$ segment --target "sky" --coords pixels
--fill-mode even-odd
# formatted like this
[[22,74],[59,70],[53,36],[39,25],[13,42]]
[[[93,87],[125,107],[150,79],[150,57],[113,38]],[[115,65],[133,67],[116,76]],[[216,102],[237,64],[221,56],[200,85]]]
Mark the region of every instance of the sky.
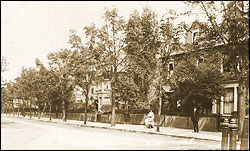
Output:
[[[61,49],[70,47],[67,43],[69,38],[69,29],[76,29],[80,36],[84,37],[83,27],[93,23],[98,27],[100,27],[105,23],[102,17],[104,13],[104,8],[110,9],[114,7],[118,9],[118,15],[123,16],[126,21],[129,17],[129,16],[136,8],[141,14],[143,7],[148,6],[154,11],[155,11],[159,18],[166,12],[166,9],[173,9],[178,13],[182,13],[190,10],[190,6],[185,5],[182,1],[1,1],[1,59],[3,55],[8,63],[8,71],[1,73],[1,79],[9,80],[13,81],[16,77],[20,76],[22,67],[35,67],[35,58],[40,59],[43,64],[48,65],[48,61],[47,57],[48,53],[59,51]],[[183,16],[176,20],[175,24],[177,25],[180,21],[184,21],[189,24],[196,19],[203,21],[206,19],[198,15],[193,17]]]

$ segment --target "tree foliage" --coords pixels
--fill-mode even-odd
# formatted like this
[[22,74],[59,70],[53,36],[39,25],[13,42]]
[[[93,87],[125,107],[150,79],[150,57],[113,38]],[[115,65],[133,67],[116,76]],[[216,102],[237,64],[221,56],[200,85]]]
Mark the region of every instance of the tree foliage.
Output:
[[159,31],[157,17],[153,11],[148,8],[144,8],[141,16],[136,10],[131,14],[129,19],[126,25],[125,30],[126,37],[125,38],[126,47],[124,49],[126,53],[127,59],[127,66],[126,71],[132,78],[134,83],[139,89],[139,100],[144,106],[148,106],[150,101],[148,97],[150,86],[153,82],[153,80],[156,75],[157,67],[156,69],[157,63],[156,54],[158,53],[160,45],[159,36],[158,29]]
[[[213,53],[204,51],[201,52],[191,53],[180,56],[177,59],[175,66],[174,71],[170,78],[172,89],[174,93],[175,100],[182,100],[181,103],[183,105],[183,109],[187,109],[184,104],[194,103],[191,101],[195,100],[196,102],[200,107],[210,109],[213,100],[219,100],[221,95],[223,95],[223,91],[222,84],[225,78],[220,72],[220,64],[217,63],[220,62],[222,55],[218,52]],[[200,62],[196,61],[200,59]],[[189,111],[191,108],[189,105]],[[201,60],[202,56],[202,62]]]
[[3,55],[1,58],[1,73],[7,71],[7,62],[5,57]]
[[57,90],[55,94],[54,92],[54,95],[58,95],[59,98],[57,99],[61,100],[63,109],[63,120],[66,121],[66,116],[67,108],[70,102],[72,101],[71,98],[74,87],[75,87],[73,77],[73,72],[71,72],[75,69],[73,67],[75,63],[72,58],[72,51],[66,49],[62,49],[61,51],[53,53],[51,53],[48,55],[48,59],[50,60],[49,64],[51,69],[50,69],[52,76],[53,80],[55,80],[55,90]]

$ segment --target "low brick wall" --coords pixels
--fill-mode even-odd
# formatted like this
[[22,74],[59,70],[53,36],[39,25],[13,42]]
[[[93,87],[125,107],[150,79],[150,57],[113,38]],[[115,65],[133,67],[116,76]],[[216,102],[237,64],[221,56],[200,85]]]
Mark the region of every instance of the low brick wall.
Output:
[[218,122],[216,118],[214,117],[201,117],[199,122],[199,126],[201,130],[208,131],[218,131],[219,128],[218,127],[217,121]]
[[101,115],[100,120],[100,122],[105,123],[109,123],[109,115]]
[[[96,119],[95,114],[87,114],[87,121],[94,122],[95,122],[95,117]],[[85,115],[84,114],[84,116],[85,116]]]
[[125,124],[125,119],[124,114],[116,114],[116,118],[115,119],[116,123],[121,124]]
[[80,115],[81,117],[80,113],[67,113],[67,119],[72,120],[81,120],[81,118]]
[[[189,129],[193,129],[193,123],[190,117],[186,117],[170,116],[165,116],[165,123],[163,125],[167,127],[184,128]],[[218,126],[217,122],[218,122],[216,117],[201,117],[198,124],[199,124],[199,128],[200,130],[209,131],[218,131]]]
[[[172,116],[161,115],[160,118],[160,126],[168,127],[181,128],[189,129],[193,129],[193,124],[190,117]],[[140,125],[144,125],[145,123],[146,114],[130,114],[129,117],[130,117],[128,121],[126,123],[125,119],[125,115],[123,114],[116,114],[116,123],[121,124],[129,124]],[[218,131],[219,127],[217,122],[218,122],[216,117],[201,117],[199,121],[199,129],[205,131]],[[111,114],[100,114],[99,121],[97,121],[97,119],[96,114],[87,114],[87,121],[95,122],[110,123],[111,121]],[[85,113],[67,113],[67,119],[71,120],[75,120],[84,121],[85,117]],[[48,118],[49,118],[49,113],[41,113],[41,117]],[[58,119],[62,119],[62,113],[58,113],[57,117]],[[154,118],[155,126],[157,123],[158,115],[155,115],[155,120]],[[51,113],[51,118],[56,118],[56,113]],[[26,112],[24,116],[29,116],[30,112]],[[37,113],[32,113],[32,116],[37,116]]]
[[144,122],[145,120],[145,116],[147,115],[143,114],[130,114],[130,124],[141,125],[142,125],[146,122]]
[[[162,115],[160,117],[160,126],[164,126],[165,124],[165,117],[166,116]],[[154,123],[156,125],[157,125],[158,117],[160,116],[156,115],[155,114]],[[146,116],[146,114],[144,119],[145,121]]]
[[187,117],[171,116],[165,116],[164,122],[163,126],[168,127],[183,128],[189,128],[188,125],[189,125],[188,123],[188,119]]

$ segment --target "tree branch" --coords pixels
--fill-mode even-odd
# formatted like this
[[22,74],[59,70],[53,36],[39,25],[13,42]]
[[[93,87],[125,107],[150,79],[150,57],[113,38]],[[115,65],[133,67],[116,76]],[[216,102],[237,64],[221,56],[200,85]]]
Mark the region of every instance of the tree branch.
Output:
[[[226,42],[229,43],[227,42],[229,42],[227,38],[225,36],[224,39],[222,35],[221,35],[222,33],[219,29],[218,24],[217,26],[216,22],[213,22],[212,16],[210,16],[202,0],[201,3],[202,7],[206,14],[210,22],[211,23],[214,30],[217,31],[218,34],[223,43],[226,45]],[[226,41],[225,43],[225,39]]]

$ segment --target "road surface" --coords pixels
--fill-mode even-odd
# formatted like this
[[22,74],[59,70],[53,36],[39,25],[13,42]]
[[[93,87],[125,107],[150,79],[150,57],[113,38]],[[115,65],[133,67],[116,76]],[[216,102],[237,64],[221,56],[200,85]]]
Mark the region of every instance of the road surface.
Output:
[[12,149],[19,150],[46,150],[50,149],[55,150],[78,150],[93,149],[98,150],[114,149],[118,150],[123,149],[147,149],[174,150],[190,150],[196,149],[200,150],[204,149],[209,150],[220,150],[220,143],[218,142],[198,140],[181,138],[164,136],[160,135],[139,133],[131,132],[126,132],[108,129],[91,128],[85,127],[80,127],[72,125],[68,125],[60,123],[54,123],[35,120],[24,119],[12,117],[2,116],[1,119],[1,149],[4,150]]

